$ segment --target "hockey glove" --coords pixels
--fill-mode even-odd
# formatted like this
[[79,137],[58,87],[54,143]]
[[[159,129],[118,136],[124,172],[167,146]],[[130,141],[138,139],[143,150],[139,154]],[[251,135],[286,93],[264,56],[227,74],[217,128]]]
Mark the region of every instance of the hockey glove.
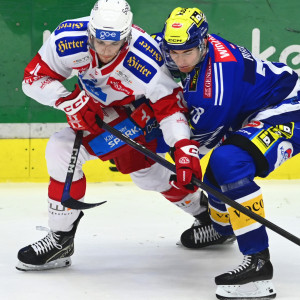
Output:
[[188,193],[194,193],[198,188],[191,183],[193,173],[198,179],[202,179],[202,173],[198,153],[199,155],[199,143],[196,141],[184,139],[175,143],[174,148],[175,146],[174,157],[176,168],[176,175],[171,175],[170,180],[170,184],[177,188],[182,190]]
[[63,110],[66,114],[68,123],[73,130],[86,130],[93,134],[98,134],[101,130],[96,123],[95,116],[98,115],[103,120],[103,112],[100,103],[93,99],[92,97],[88,96],[84,90],[81,91],[77,83],[75,89],[69,96],[60,98],[56,101],[55,106],[59,109]]

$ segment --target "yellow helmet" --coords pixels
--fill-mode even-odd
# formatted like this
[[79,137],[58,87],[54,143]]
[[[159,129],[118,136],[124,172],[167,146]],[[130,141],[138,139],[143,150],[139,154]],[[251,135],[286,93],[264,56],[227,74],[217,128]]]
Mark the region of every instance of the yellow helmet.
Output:
[[163,32],[163,37],[165,46],[170,50],[183,50],[193,48],[199,46],[207,36],[208,30],[208,24],[206,18],[204,14],[200,9],[196,8],[188,8],[176,7],[172,12],[166,21],[165,26]]

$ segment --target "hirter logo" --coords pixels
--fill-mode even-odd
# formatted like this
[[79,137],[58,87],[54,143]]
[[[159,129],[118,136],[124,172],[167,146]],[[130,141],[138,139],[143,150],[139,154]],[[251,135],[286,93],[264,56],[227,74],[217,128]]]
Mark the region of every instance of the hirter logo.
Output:
[[180,23],[173,23],[171,26],[174,28],[181,28],[183,25]]
[[133,95],[134,91],[131,89],[123,85],[121,81],[115,78],[111,77],[108,78],[107,84],[111,86],[114,90],[125,93],[127,95]]

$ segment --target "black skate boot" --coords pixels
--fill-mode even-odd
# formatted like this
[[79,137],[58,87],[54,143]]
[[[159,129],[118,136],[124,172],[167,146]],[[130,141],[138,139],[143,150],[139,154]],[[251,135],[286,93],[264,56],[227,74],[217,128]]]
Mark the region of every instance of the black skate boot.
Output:
[[74,238],[77,228],[79,222],[83,215],[83,212],[79,212],[81,213],[73,224],[72,230],[68,232],[61,232],[63,231],[54,232],[46,228],[41,229],[48,231],[47,236],[37,242],[23,248],[19,250],[18,255],[19,262],[16,268],[22,271],[37,271],[57,268],[71,266],[71,256],[74,252]]
[[220,275],[215,278],[215,282],[217,285],[216,295],[218,299],[267,299],[276,298],[276,292],[271,281],[273,274],[273,267],[270,261],[270,257],[268,248],[256,254],[249,255],[245,255],[242,264],[235,269],[226,273]]
[[224,243],[226,240],[226,243],[233,243],[236,239],[235,235],[224,236],[218,233],[213,227],[208,211],[208,200],[205,194],[201,192],[200,202],[201,206],[206,206],[207,210],[199,214],[200,215],[195,216],[195,220],[192,226],[181,234],[181,244],[185,247],[194,249],[206,247],[211,245],[220,244]]

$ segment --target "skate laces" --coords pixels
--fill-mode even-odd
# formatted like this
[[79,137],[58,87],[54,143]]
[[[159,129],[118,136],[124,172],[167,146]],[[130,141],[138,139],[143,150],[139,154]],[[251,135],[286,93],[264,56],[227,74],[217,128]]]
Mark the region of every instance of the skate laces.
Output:
[[49,229],[45,227],[39,226],[37,226],[36,229],[39,230],[48,232],[47,236],[35,243],[31,244],[32,249],[33,248],[37,255],[42,254],[49,251],[55,247],[57,249],[62,249],[62,245],[61,245],[57,242],[60,236]]
[[197,228],[194,228],[194,239],[196,244],[198,240],[201,243],[206,242],[210,242],[215,240],[219,238],[221,235],[217,233],[213,227],[213,225],[209,225],[205,226],[201,226]]
[[243,259],[243,261],[238,267],[233,270],[228,272],[230,274],[235,273],[235,274],[240,272],[244,270],[245,269],[250,266],[251,262],[251,255],[245,255]]

